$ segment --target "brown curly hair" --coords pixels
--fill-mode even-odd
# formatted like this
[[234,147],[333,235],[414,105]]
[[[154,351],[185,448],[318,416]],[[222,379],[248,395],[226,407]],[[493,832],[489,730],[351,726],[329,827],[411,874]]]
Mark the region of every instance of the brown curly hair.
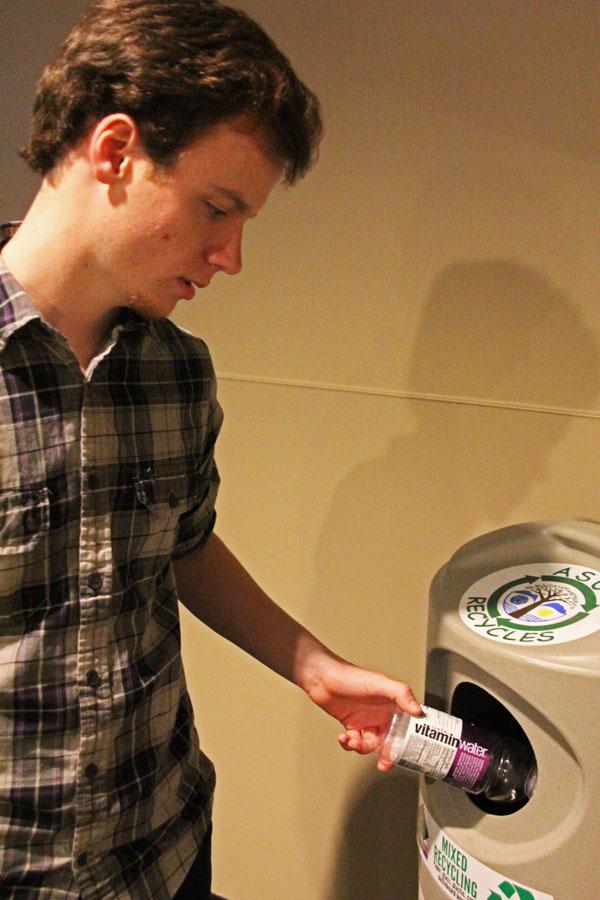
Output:
[[305,173],[315,159],[323,126],[317,97],[299,80],[287,59],[258,24],[242,12],[214,0],[94,0],[41,77],[36,93],[29,141],[20,153],[34,170],[46,176],[101,118],[116,111],[128,114],[137,122],[144,148],[154,162],[167,167],[183,147],[214,124],[243,115],[250,117],[267,134],[273,154],[283,163],[285,180],[291,184]]

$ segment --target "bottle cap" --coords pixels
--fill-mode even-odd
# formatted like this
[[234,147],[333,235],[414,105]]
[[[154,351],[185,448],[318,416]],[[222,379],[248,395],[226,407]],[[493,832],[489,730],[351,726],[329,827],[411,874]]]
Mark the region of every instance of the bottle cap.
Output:
[[530,799],[537,786],[537,779],[538,777],[537,766],[534,764],[531,769],[526,780],[524,788],[524,792],[526,797]]

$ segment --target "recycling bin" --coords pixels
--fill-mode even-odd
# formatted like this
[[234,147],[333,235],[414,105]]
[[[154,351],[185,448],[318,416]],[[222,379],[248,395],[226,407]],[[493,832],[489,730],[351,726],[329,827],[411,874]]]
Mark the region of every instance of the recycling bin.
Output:
[[465,792],[449,784],[422,778],[417,836],[419,851],[419,900],[507,900],[600,900],[600,869],[596,856],[600,819],[600,725],[600,523],[579,519],[517,524],[482,536],[461,547],[434,577],[431,588],[427,648],[425,704],[520,742],[537,764],[537,782],[531,796],[516,803],[491,801]]

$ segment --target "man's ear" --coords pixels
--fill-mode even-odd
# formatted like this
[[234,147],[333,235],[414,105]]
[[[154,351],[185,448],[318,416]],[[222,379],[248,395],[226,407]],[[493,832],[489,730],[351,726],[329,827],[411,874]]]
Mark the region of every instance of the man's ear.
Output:
[[99,182],[110,185],[124,182],[129,176],[133,158],[140,146],[139,132],[135,122],[128,114],[114,113],[105,117],[97,123],[90,135],[88,146],[88,156],[94,175]]

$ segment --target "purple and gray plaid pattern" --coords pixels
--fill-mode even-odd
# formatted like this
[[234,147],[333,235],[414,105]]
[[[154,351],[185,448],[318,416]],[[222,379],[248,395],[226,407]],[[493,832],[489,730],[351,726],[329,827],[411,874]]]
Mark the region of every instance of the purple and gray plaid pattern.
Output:
[[[178,603],[171,561],[201,547],[213,528],[218,477],[212,453],[223,415],[215,398],[215,376],[205,344],[164,319],[150,321],[125,308],[107,344],[84,375],[64,339],[43,322],[32,302],[0,261],[0,897],[37,900],[132,898],[136,900],[168,900],[182,883],[209,824],[214,778],[213,766],[199,748],[181,660]],[[4,243],[11,230],[0,231]]]

